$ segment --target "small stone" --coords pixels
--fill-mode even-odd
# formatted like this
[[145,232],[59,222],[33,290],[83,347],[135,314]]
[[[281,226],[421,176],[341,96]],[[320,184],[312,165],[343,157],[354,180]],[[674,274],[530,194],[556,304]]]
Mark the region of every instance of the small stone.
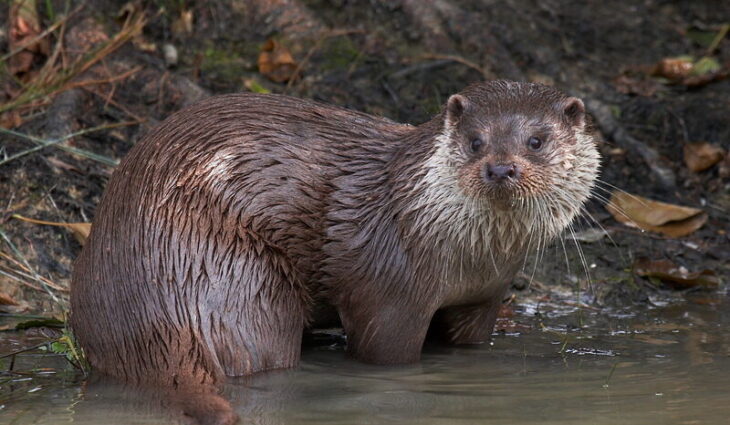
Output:
[[178,52],[175,46],[169,43],[164,44],[162,49],[166,66],[170,68],[175,67],[178,63]]

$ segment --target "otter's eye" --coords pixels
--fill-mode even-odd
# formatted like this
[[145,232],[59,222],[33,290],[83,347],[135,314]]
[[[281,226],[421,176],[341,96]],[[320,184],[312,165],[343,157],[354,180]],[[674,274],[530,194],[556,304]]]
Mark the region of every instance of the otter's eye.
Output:
[[477,152],[480,148],[482,145],[482,140],[478,138],[471,140],[470,147],[472,152]]
[[543,142],[540,138],[533,136],[534,137],[530,137],[528,141],[528,148],[534,151],[539,151],[543,146]]

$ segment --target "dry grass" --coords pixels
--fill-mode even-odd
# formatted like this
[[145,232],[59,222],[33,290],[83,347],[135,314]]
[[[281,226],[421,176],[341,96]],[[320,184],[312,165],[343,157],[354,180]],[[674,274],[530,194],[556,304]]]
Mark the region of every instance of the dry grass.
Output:
[[[68,63],[68,57],[65,53],[63,46],[67,17],[60,18],[58,22],[45,31],[41,35],[47,36],[56,35],[55,47],[38,73],[32,81],[22,86],[17,95],[7,102],[0,104],[0,114],[19,109],[24,111],[31,110],[48,103],[52,97],[62,92],[76,87],[113,82],[121,77],[112,77],[108,79],[79,82],[72,81],[78,77],[133,38],[141,33],[146,21],[144,14],[139,12],[128,15],[120,31],[107,41],[101,44],[93,50],[77,57]],[[0,65],[5,67],[8,59],[18,52],[19,48],[0,59]],[[55,30],[49,32],[51,28]]]
[[[76,54],[65,50],[67,24],[84,6],[80,6],[63,16],[58,16],[53,24],[30,39],[24,40],[11,51],[0,57],[0,70],[12,89],[8,90],[9,99],[0,104],[0,118],[13,118],[0,120],[16,126],[31,118],[42,116],[55,97],[64,91],[80,88],[98,94],[104,92],[104,88],[130,77],[142,68],[138,67],[116,75],[100,78],[93,68],[126,43],[141,34],[146,22],[144,12],[137,10],[128,10],[119,31],[87,52]],[[66,306],[63,300],[67,296],[68,288],[53,281],[52,277],[37,269],[28,255],[19,249],[2,226],[3,221],[10,216],[0,217],[0,277],[16,285],[47,293],[51,300],[64,311]],[[3,150],[4,157],[0,157],[0,168],[17,159],[33,154],[42,154],[49,149],[60,149],[78,156],[112,166],[118,165],[116,160],[71,146],[67,142],[73,138],[117,127],[140,124],[138,117],[132,115],[133,121],[107,123],[96,127],[86,128],[51,140],[7,128],[0,127],[0,133],[12,136],[16,141],[30,144],[29,148],[9,154]],[[14,56],[43,40],[52,46],[41,65],[32,71],[33,77],[23,81],[13,76],[9,66]],[[5,215],[11,211],[13,199],[9,199],[6,205],[1,205],[0,214]],[[110,94],[107,101],[113,103]]]

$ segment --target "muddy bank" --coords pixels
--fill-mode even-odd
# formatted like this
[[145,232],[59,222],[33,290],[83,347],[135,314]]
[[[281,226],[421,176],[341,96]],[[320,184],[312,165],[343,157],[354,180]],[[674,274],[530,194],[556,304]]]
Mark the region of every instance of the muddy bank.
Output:
[[[636,258],[669,259],[690,272],[711,271],[726,282],[730,273],[730,203],[727,152],[730,148],[730,80],[720,77],[701,84],[659,76],[651,69],[664,59],[686,55],[711,58],[722,73],[730,62],[730,42],[726,36],[712,45],[730,19],[730,6],[711,1],[640,4],[590,1],[580,8],[557,1],[387,1],[357,2],[329,0],[313,1],[144,2],[133,4],[97,0],[65,13],[62,1],[36,7],[41,31],[51,28],[47,48],[30,51],[30,62],[25,67],[8,62],[2,78],[3,126],[16,132],[59,143],[27,154],[38,142],[4,133],[0,139],[0,229],[4,234],[0,249],[0,311],[59,315],[67,304],[71,264],[81,245],[65,228],[31,224],[13,218],[13,214],[56,222],[73,223],[93,220],[95,207],[115,164],[145,132],[174,111],[211,94],[248,90],[282,93],[320,100],[417,125],[436,113],[449,94],[481,79],[505,78],[546,82],[585,99],[603,141],[600,147],[604,160],[601,189],[574,230],[583,240],[577,248],[570,235],[535,256],[540,260],[525,267],[523,278],[516,282],[517,300],[551,297],[592,306],[631,310],[667,297],[680,301],[684,292],[706,290],[699,284],[679,290],[657,279],[639,278],[630,269]],[[701,209],[708,217],[701,229],[679,238],[634,229],[616,221],[603,206],[614,187],[642,196]],[[721,148],[725,159],[703,171],[692,171],[685,161],[687,145],[704,141]],[[3,54],[19,49],[9,29],[1,39]],[[594,242],[584,231],[600,224],[611,235]],[[5,6],[0,16],[10,29],[18,18]],[[275,70],[262,73],[262,48],[269,49],[268,63]],[[93,128],[90,132],[59,141],[71,133]],[[21,97],[31,88],[37,96]]]

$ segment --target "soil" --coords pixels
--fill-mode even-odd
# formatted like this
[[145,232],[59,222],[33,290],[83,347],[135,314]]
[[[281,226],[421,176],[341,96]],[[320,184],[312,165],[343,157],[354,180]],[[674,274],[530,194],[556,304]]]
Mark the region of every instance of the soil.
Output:
[[[15,214],[51,222],[89,222],[114,167],[110,164],[122,157],[144,133],[173,112],[208,95],[253,89],[310,98],[414,124],[428,120],[452,93],[477,80],[502,78],[544,82],[585,99],[589,112],[593,114],[603,156],[602,183],[574,231],[585,236],[587,229],[602,226],[611,236],[596,242],[574,243],[569,236],[538,255],[514,284],[517,299],[561,299],[587,306],[630,312],[668,299],[686,303],[684,293],[704,290],[698,285],[679,291],[658,281],[637,277],[630,269],[636,258],[668,259],[691,272],[712,271],[726,283],[730,274],[730,158],[730,80],[722,77],[699,84],[672,83],[646,74],[660,60],[685,55],[708,55],[727,70],[730,65],[730,37],[722,38],[712,52],[696,35],[714,34],[730,21],[730,3],[705,0],[638,2],[585,1],[578,5],[557,0],[438,0],[431,2],[408,0],[359,2],[344,0],[173,1],[165,0],[134,2],[91,0],[65,22],[63,39],[56,30],[50,36],[52,46],[62,39],[64,59],[69,62],[91,51],[121,30],[123,17],[142,13],[147,18],[142,34],[107,55],[32,108],[23,110],[13,131],[50,140],[86,128],[117,123],[125,125],[85,134],[0,165],[0,291],[0,312],[61,316],[66,307],[72,262],[82,246],[65,228],[30,224],[11,217]],[[684,238],[671,238],[630,228],[615,221],[602,205],[614,188],[665,202],[701,208],[710,216],[704,227]],[[268,39],[290,51],[297,77],[286,82],[273,82],[259,71],[258,56]],[[690,171],[682,158],[686,143],[705,141],[724,148],[725,161],[701,172]],[[22,137],[0,136],[0,161],[35,145]],[[58,21],[65,1],[38,2],[38,14],[44,29]],[[7,70],[0,77],[1,102],[9,102],[23,87]],[[165,62],[165,45],[175,46],[178,58],[176,66]],[[30,78],[49,60],[47,55],[36,53]],[[0,53],[8,53],[11,31],[0,34]],[[102,156],[96,159],[63,150],[62,146],[80,149]],[[13,23],[7,5],[0,12],[0,22]],[[38,277],[47,278],[55,287],[44,288]]]

